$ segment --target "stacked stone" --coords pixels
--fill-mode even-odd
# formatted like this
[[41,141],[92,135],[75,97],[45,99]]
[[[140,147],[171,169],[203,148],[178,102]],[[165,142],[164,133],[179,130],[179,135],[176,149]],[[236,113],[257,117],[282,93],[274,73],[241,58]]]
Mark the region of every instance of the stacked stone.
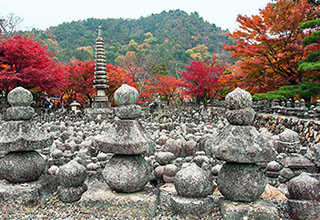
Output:
[[320,220],[320,181],[315,178],[311,177],[307,173],[303,173],[298,176],[292,179],[288,183],[288,193],[289,191],[288,199],[288,204],[289,214],[292,218],[300,220]]
[[77,201],[80,199],[82,194],[87,190],[87,186],[84,183],[87,177],[86,168],[77,162],[72,160],[68,163],[60,167],[57,173],[58,181],[59,179],[59,184],[58,191],[59,199],[64,202],[69,203]]
[[59,166],[64,164],[65,159],[63,153],[64,152],[59,149],[54,149],[51,153],[52,161],[54,165]]
[[103,172],[103,175],[107,183],[111,189],[117,192],[124,192],[129,193],[142,190],[150,179],[150,173],[151,171],[149,166],[142,155],[146,150],[149,140],[146,138],[140,123],[134,119],[140,116],[142,110],[140,106],[135,104],[137,101],[139,96],[138,91],[134,88],[125,84],[124,84],[115,92],[114,96],[115,102],[120,106],[116,108],[115,113],[120,119],[112,124],[112,127],[106,139],[102,139],[97,138],[97,143],[100,143],[99,146],[100,151],[107,153],[113,153],[115,154],[106,165],[106,167]]
[[98,36],[96,40],[96,45],[95,50],[96,52],[95,69],[94,75],[95,73],[94,87],[97,91],[97,95],[95,97],[94,107],[99,108],[107,107],[108,106],[103,106],[108,103],[108,98],[106,95],[105,90],[107,87],[106,65],[105,56],[105,47],[101,32],[101,26],[99,26],[98,32]]
[[111,126],[105,134],[96,137],[93,145],[102,152],[114,154],[106,164],[102,174],[104,180],[112,191],[110,192],[107,186],[102,183],[91,185],[86,193],[82,196],[81,203],[81,210],[84,212],[99,212],[110,217],[139,217],[152,218],[155,214],[158,198],[158,191],[150,186],[146,190],[145,187],[151,178],[151,167],[144,158],[143,154],[148,153],[151,142],[140,123],[135,119],[140,116],[142,110],[140,106],[135,104],[139,96],[138,91],[133,87],[125,84],[115,91],[114,98],[115,102],[120,106],[115,109],[115,114],[121,120],[116,120]]
[[[226,102],[228,109],[226,112],[226,117],[230,125],[226,126],[218,135],[210,140],[211,150],[212,154],[219,159],[227,161],[222,167],[219,173],[217,182],[219,191],[222,193],[226,200],[221,201],[220,206],[225,219],[257,219],[257,215],[261,219],[278,219],[277,209],[271,205],[261,200],[256,201],[264,191],[266,186],[266,181],[263,168],[258,165],[272,160],[276,154],[271,143],[258,133],[255,127],[251,126],[255,117],[255,113],[252,107],[252,99],[250,93],[238,88],[226,96]],[[231,201],[244,202],[240,207],[235,207]]]
[[168,183],[172,183],[174,182],[174,178],[178,170],[178,167],[176,165],[172,164],[167,164],[164,168],[163,175],[162,179],[163,177],[164,182]]
[[278,178],[280,170],[282,169],[282,165],[275,161],[272,161],[268,163],[266,169],[265,175],[269,178]]
[[[4,122],[0,133],[0,151],[6,152],[5,156],[0,159],[0,176],[11,183],[22,183],[31,182],[30,187],[20,188],[19,184],[15,185],[1,186],[4,190],[1,190],[0,195],[0,205],[5,208],[8,205],[34,205],[40,202],[43,197],[54,189],[56,179],[51,176],[43,176],[46,166],[46,161],[36,150],[48,147],[52,144],[52,140],[50,136],[41,132],[31,120],[34,114],[34,109],[30,106],[34,100],[31,92],[21,87],[17,87],[8,94],[8,103],[12,106],[7,109]],[[10,199],[18,201],[11,203]]]
[[212,212],[214,202],[212,197],[207,196],[212,194],[216,186],[214,183],[210,174],[198,166],[194,163],[191,163],[191,165],[187,167],[180,170],[176,175],[174,179],[174,185],[178,195],[171,195],[171,205],[175,213],[176,213],[184,217],[197,218],[206,216]]

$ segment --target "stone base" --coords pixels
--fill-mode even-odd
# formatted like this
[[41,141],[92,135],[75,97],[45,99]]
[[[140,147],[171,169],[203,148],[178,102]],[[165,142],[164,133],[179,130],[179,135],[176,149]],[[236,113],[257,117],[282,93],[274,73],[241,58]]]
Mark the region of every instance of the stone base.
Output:
[[150,218],[154,217],[156,212],[159,201],[159,190],[155,188],[150,186],[146,186],[144,190],[138,192],[132,193],[117,193],[112,191],[106,183],[97,182],[88,186],[88,190],[82,195],[80,202],[80,212],[88,214],[99,214],[104,215],[108,217],[126,217],[131,218],[135,217],[146,218]]
[[90,119],[95,120],[108,120],[114,117],[114,112],[112,108],[105,107],[107,108],[89,108],[85,109],[85,113]]
[[93,103],[93,108],[109,108],[111,107],[111,103],[108,101],[108,97],[106,96],[96,96]]
[[198,219],[199,217],[203,217],[209,215],[212,211],[214,207],[214,203],[213,199],[209,197],[201,198],[190,198],[184,197],[177,195],[172,195],[171,198],[171,206],[175,213],[176,213],[183,217],[193,218]]
[[295,219],[306,220],[320,220],[320,202],[314,201],[299,200],[295,200],[289,199],[288,202],[289,215],[293,218]]
[[262,200],[258,200],[250,203],[234,202],[227,200],[223,199],[219,201],[221,212],[225,220],[235,220],[244,219],[265,220],[278,220],[279,218],[278,211],[276,207],[272,204]]
[[4,180],[0,181],[0,204],[1,210],[6,211],[26,211],[26,212],[34,210],[44,199],[56,190],[58,185],[58,179],[54,176],[41,176],[38,180],[31,182],[27,183],[15,184],[9,183]]

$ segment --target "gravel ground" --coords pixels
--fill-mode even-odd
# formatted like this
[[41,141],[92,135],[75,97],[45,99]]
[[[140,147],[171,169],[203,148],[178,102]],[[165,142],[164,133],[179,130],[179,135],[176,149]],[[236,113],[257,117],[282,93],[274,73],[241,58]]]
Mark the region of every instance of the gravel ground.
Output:
[[[60,202],[56,193],[46,199],[43,204],[42,204],[34,210],[29,210],[31,211],[27,213],[19,212],[4,212],[0,210],[0,220],[37,220],[41,219],[60,220],[89,220],[106,219],[110,220],[115,219],[129,219],[127,218],[112,218],[97,214],[96,215],[86,214],[81,214],[78,202],[71,204]],[[170,192],[166,191],[161,191],[160,196],[160,204],[157,210],[155,219],[160,220],[179,220],[183,218],[173,213],[170,208]],[[274,200],[267,200],[274,203],[278,208],[281,220],[292,220],[288,217],[287,210],[287,206],[286,202],[282,201]],[[204,219],[208,219],[219,220],[223,219],[219,210],[218,201],[222,194],[218,194],[213,196],[215,202],[212,214],[203,218]],[[137,219],[143,219],[141,218],[134,218]]]

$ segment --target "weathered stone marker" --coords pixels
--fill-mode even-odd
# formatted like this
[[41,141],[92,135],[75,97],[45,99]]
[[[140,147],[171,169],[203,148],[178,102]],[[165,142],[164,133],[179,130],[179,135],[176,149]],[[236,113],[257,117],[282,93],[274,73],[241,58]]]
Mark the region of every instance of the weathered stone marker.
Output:
[[95,147],[106,153],[114,153],[114,155],[106,164],[102,175],[106,182],[89,185],[88,191],[84,193],[80,201],[81,211],[87,213],[99,213],[111,217],[131,217],[152,218],[155,214],[158,202],[158,190],[150,186],[145,187],[150,180],[151,168],[144,158],[142,154],[147,153],[149,147],[151,146],[150,141],[140,123],[134,119],[141,114],[141,107],[135,104],[137,102],[139,94],[135,88],[124,84],[115,92],[114,96],[115,102],[120,106],[115,109],[115,114],[121,119],[115,121],[105,135],[96,136],[94,143]]
[[[226,126],[215,138],[208,140],[207,145],[211,146],[212,154],[218,158],[226,161],[219,173],[217,182],[219,191],[223,194],[225,200],[220,201],[220,207],[225,219],[278,219],[277,209],[270,204],[258,199],[265,189],[266,185],[263,168],[258,165],[272,160],[276,154],[271,143],[263,138],[252,124],[254,119],[255,113],[252,107],[252,99],[250,93],[238,88],[226,96],[226,101],[227,107],[226,116],[230,125]],[[234,201],[240,204],[234,205]]]
[[86,169],[83,165],[80,164],[73,160],[59,168],[57,175],[59,182],[58,192],[59,198],[61,201],[69,203],[77,201],[80,199],[82,194],[87,190],[87,185],[83,183],[85,182],[87,176]]
[[13,210],[22,209],[36,206],[49,194],[55,190],[57,186],[57,181],[55,177],[43,175],[46,167],[46,162],[40,154],[36,150],[45,148],[51,146],[52,140],[48,135],[41,132],[31,120],[35,110],[30,106],[33,101],[33,96],[29,91],[21,87],[17,87],[8,94],[8,101],[11,106],[6,110],[5,120],[2,125],[2,129],[0,132],[0,151],[7,153],[0,160],[0,176],[8,182],[0,184],[0,206],[2,210]]
[[290,216],[295,219],[300,220],[320,220],[320,181],[310,176],[306,173],[301,173],[299,176],[295,177],[288,182],[288,188],[289,194],[288,207]]
[[171,205],[174,211],[180,215],[184,217],[198,218],[201,217],[206,216],[211,213],[214,203],[213,199],[207,196],[212,194],[216,186],[213,183],[212,177],[206,171],[199,167],[193,162],[191,165],[187,167],[180,170],[176,175],[174,179],[174,185],[178,195],[171,195]]

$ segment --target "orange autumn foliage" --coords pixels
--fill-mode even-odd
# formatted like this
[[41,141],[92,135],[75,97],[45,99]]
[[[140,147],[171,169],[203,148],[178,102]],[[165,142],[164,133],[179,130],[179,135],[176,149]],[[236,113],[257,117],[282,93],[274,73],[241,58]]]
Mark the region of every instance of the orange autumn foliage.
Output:
[[243,87],[253,93],[258,92],[265,92],[275,90],[284,85],[293,85],[299,83],[302,78],[304,73],[298,71],[298,62],[306,56],[307,52],[307,48],[302,45],[302,41],[306,34],[299,28],[300,23],[315,18],[320,12],[320,8],[302,1],[297,3],[285,0],[278,0],[273,3],[269,3],[259,14],[251,17],[238,15],[237,21],[240,25],[239,30],[229,35],[232,38],[236,41],[236,45],[228,45],[224,44],[224,49],[232,53],[231,57],[239,59],[235,65],[229,67],[231,74],[222,76],[220,82],[234,87],[238,86]]

